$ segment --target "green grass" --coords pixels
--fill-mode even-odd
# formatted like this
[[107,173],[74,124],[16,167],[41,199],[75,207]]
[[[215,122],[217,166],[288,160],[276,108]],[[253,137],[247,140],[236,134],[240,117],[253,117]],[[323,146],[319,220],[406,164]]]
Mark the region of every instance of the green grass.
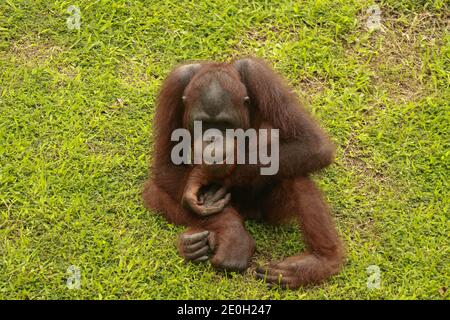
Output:
[[[383,30],[370,32],[366,28],[366,10],[373,2],[360,0],[250,1],[235,0],[205,1],[45,1],[5,0],[0,6],[0,298],[39,299],[112,298],[131,299],[217,298],[222,299],[417,299],[449,299],[450,271],[449,229],[450,77],[450,11],[444,0],[387,0],[376,2],[381,6]],[[284,75],[333,138],[338,147],[336,164],[314,177],[326,194],[348,253],[348,260],[342,272],[323,284],[293,291],[270,289],[252,277],[252,270],[244,274],[218,274],[208,265],[185,265],[175,249],[175,239],[184,228],[171,225],[144,209],[139,196],[142,185],[147,176],[152,144],[151,126],[156,94],[167,72],[176,64],[185,60],[207,59],[223,61],[243,55],[253,55],[265,58]],[[303,248],[300,234],[294,226],[273,228],[250,222],[248,226],[258,245],[254,264],[294,254]],[[68,5],[79,5],[82,15],[81,30],[67,30]],[[65,286],[70,264],[81,269],[81,288],[70,290]],[[381,270],[380,289],[368,289],[366,268],[376,264]]]

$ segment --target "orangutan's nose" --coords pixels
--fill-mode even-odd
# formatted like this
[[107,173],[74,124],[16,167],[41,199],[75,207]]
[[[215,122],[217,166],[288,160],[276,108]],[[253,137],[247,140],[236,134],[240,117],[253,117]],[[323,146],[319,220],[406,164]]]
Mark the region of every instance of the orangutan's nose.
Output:
[[213,123],[222,124],[232,124],[234,119],[232,114],[223,111],[217,114],[212,115],[207,113],[203,111],[201,111],[195,115],[193,120],[196,121],[200,121],[205,124],[215,124]]

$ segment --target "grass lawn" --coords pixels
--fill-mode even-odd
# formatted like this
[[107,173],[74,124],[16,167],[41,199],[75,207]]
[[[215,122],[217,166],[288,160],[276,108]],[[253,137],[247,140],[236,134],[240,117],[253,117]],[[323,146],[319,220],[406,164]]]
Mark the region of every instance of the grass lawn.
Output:
[[[239,0],[195,1],[60,0],[50,1],[5,0],[0,5],[0,298],[39,299],[173,299],[177,298],[256,299],[449,299],[450,271],[449,213],[450,133],[450,9],[445,0],[378,0],[382,30],[368,31],[366,11],[373,2],[360,0],[248,1]],[[140,199],[140,189],[147,176],[152,144],[151,125],[157,93],[165,76],[174,65],[186,60],[224,60],[247,55],[263,57],[285,76],[310,110],[334,139],[338,148],[336,164],[314,177],[324,191],[347,249],[347,263],[342,272],[323,284],[291,291],[268,287],[252,277],[254,265],[297,253],[304,245],[296,226],[270,227],[251,222],[246,225],[258,244],[252,268],[244,274],[217,273],[207,264],[197,265],[185,264],[177,253],[174,241],[183,228],[168,224],[164,219],[145,210]],[[69,5],[77,5],[82,13],[80,29],[68,29]],[[66,284],[71,265],[81,272],[80,289],[69,289]],[[372,268],[379,268],[380,285],[370,288],[366,285],[373,280]]]

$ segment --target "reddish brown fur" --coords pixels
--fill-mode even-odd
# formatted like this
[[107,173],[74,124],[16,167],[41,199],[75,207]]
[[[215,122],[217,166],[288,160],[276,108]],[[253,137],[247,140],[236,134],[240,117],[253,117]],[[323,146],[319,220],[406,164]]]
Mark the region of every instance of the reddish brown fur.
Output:
[[[256,276],[272,283],[278,283],[284,287],[294,288],[310,283],[316,283],[339,271],[343,261],[343,249],[327,207],[314,184],[307,175],[330,164],[334,156],[334,147],[326,135],[310,117],[281,78],[260,60],[245,59],[229,63],[207,63],[177,68],[169,74],[160,92],[155,118],[155,142],[151,177],[144,186],[143,198],[147,208],[161,212],[170,222],[187,226],[188,230],[183,235],[191,235],[203,230],[209,231],[208,242],[212,250],[211,262],[215,267],[236,270],[245,270],[254,251],[254,242],[244,228],[243,219],[254,218],[271,223],[278,223],[294,218],[298,219],[308,251],[256,270]],[[186,113],[182,99],[183,94],[194,95],[208,72],[222,73],[226,75],[221,77],[223,85],[235,92],[243,88],[237,84],[243,83],[251,102],[251,110],[241,114],[248,126],[257,129],[267,123],[280,130],[280,170],[275,176],[263,176],[259,174],[260,165],[238,165],[224,184],[231,188],[231,204],[220,213],[207,217],[201,217],[180,205],[186,183],[193,167],[189,165],[174,165],[170,158],[171,150],[175,143],[170,141],[172,131],[186,126]],[[180,253],[186,257],[183,246],[180,242]]]

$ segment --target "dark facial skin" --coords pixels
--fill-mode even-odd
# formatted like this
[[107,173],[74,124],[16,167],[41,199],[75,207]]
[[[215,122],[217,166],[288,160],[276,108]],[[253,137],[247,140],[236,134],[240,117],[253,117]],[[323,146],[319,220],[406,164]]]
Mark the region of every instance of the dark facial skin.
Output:
[[[224,88],[219,81],[213,79],[207,86],[203,87],[197,96],[191,97],[185,97],[185,103],[189,105],[190,109],[189,118],[189,128],[192,134],[193,132],[194,121],[202,121],[203,130],[214,128],[223,131],[226,129],[242,128],[243,124],[238,107],[232,102],[237,98],[232,99],[231,93]],[[242,96],[240,100],[245,101],[246,96]]]
[[[249,98],[246,95],[242,96],[234,95],[223,86],[219,80],[212,78],[206,79],[207,85],[202,86],[196,95],[183,97],[184,104],[190,111],[188,117],[188,127],[192,135],[194,134],[194,121],[201,121],[203,132],[209,129],[216,129],[221,130],[225,138],[225,133],[226,129],[235,129],[244,127],[240,110],[245,110],[245,105]],[[202,188],[199,193],[192,196],[187,202],[191,202],[191,205],[187,204],[188,207],[195,206],[196,210],[206,215],[213,214],[221,211],[230,202],[230,196],[225,188],[211,184]],[[212,177],[217,177],[226,175],[232,169],[232,165],[222,164],[202,164],[202,171]],[[208,142],[202,142],[203,148],[207,146]],[[236,104],[240,102],[241,106]]]

